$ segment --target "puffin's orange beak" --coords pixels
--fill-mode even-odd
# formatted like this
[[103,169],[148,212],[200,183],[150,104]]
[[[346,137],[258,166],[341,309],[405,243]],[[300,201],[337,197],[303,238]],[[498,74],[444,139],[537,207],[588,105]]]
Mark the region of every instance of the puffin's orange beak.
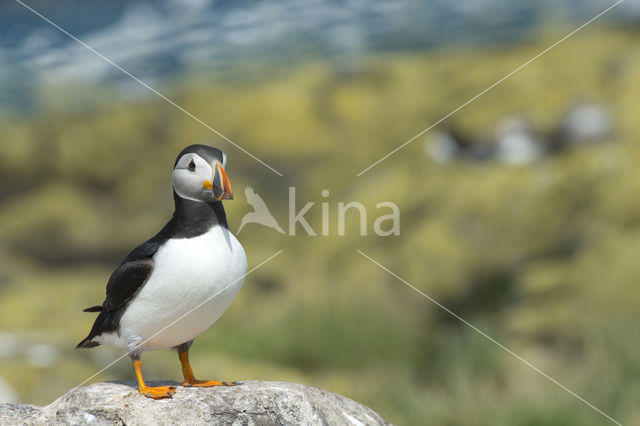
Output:
[[228,177],[224,169],[220,163],[217,161],[214,165],[213,188],[214,192],[214,196],[219,200],[233,200],[233,195],[232,188]]

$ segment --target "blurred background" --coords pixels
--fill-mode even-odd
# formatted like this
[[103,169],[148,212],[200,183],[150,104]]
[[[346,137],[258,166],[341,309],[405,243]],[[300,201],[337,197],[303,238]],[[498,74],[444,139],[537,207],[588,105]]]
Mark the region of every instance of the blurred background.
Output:
[[[281,178],[12,0],[1,0],[0,17],[0,400],[47,404],[122,354],[108,347],[80,351],[73,348],[88,332],[95,316],[80,311],[103,300],[107,278],[129,250],[156,233],[172,214],[171,171],[177,152],[191,143],[207,143],[223,149],[229,157],[227,170],[237,197],[224,205],[233,231],[250,208],[241,189],[252,186],[286,230],[289,186],[296,186],[298,204],[317,202],[306,217],[318,233],[321,221],[320,202],[329,202],[330,226],[336,226],[337,202],[359,201],[367,206],[369,237],[360,237],[357,215],[348,216],[345,236],[306,236],[300,227],[295,238],[251,223],[239,235],[251,268],[281,248],[285,252],[250,275],[231,309],[193,344],[192,360],[198,376],[226,380],[289,380],[326,388],[367,404],[394,424],[487,425],[605,425],[606,419],[355,252],[362,250],[622,423],[640,425],[640,293],[638,286],[640,247],[640,119],[640,0],[628,0],[366,173],[356,174],[612,4],[602,0],[339,1],[233,1],[185,0],[139,1],[28,1],[31,6],[284,174]],[[401,235],[377,238],[371,231],[378,201],[395,201],[401,210]],[[172,351],[144,353],[145,378],[181,379],[177,357]],[[127,357],[93,380],[134,379]]]

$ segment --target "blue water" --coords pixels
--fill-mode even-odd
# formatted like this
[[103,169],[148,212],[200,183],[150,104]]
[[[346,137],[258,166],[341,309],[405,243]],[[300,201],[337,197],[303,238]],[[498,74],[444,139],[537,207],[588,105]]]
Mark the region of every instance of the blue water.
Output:
[[[297,0],[229,1],[195,0],[166,0],[148,1],[24,0],[34,9],[143,80],[153,82],[181,75],[184,71],[205,70],[215,72],[242,61],[261,61],[288,66],[293,62],[314,58],[342,61],[364,53],[381,51],[440,48],[449,46],[512,42],[532,37],[541,29],[552,24],[565,23],[570,27],[588,19],[611,3],[603,0],[516,1],[502,0],[413,1],[373,0],[343,1]],[[121,84],[126,89],[130,79],[14,0],[0,0],[0,111],[13,110],[27,112],[36,108],[38,93],[45,87],[72,83],[90,87],[97,84]],[[608,21],[638,16],[640,0],[627,0],[619,10],[606,17]]]

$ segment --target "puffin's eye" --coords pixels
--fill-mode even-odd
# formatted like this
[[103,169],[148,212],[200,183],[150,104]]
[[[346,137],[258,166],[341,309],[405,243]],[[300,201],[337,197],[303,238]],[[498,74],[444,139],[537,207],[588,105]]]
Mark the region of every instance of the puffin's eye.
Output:
[[196,166],[194,161],[192,159],[188,165],[188,170],[192,171],[193,173],[196,169]]

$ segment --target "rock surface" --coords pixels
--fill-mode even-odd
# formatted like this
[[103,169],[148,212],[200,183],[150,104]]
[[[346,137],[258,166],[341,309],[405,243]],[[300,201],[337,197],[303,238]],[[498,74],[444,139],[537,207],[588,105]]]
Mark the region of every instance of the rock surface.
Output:
[[[120,382],[98,383],[72,390],[46,407],[18,404],[0,404],[0,424],[7,425],[78,424],[111,425],[157,425],[161,424],[184,425],[202,424],[253,425],[307,424],[312,425],[388,425],[379,415],[369,408],[345,397],[320,389],[292,383],[248,381],[232,387],[196,388],[179,387],[173,398],[155,401],[139,395],[135,382]],[[156,381],[153,385],[176,384]]]

